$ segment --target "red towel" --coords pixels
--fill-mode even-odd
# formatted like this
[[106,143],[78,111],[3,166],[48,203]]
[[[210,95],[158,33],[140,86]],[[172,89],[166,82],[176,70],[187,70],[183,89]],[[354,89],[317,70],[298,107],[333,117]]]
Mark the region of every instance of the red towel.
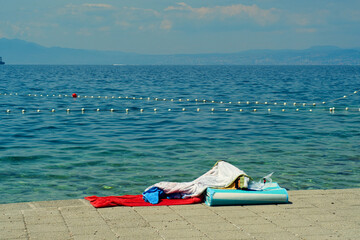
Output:
[[131,207],[138,206],[155,206],[174,205],[178,205],[193,204],[200,203],[203,201],[202,197],[198,197],[183,199],[161,199],[159,203],[157,204],[151,204],[143,200],[143,196],[141,195],[125,195],[123,196],[113,196],[101,197],[93,196],[85,197],[86,200],[90,201],[90,202],[94,207],[99,208],[104,207],[123,206],[127,206]]

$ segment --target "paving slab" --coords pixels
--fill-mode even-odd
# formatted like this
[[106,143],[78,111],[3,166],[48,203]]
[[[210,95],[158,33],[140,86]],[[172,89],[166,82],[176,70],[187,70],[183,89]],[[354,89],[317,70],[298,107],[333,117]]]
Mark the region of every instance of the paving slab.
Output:
[[275,234],[273,232],[265,233],[259,233],[253,234],[255,239],[260,240],[300,240],[304,239],[299,236],[294,234],[287,231],[280,231]]
[[211,239],[215,239],[230,240],[253,240],[254,238],[254,237],[247,233],[239,229],[240,230],[231,231],[227,231],[209,232],[205,234]]
[[323,190],[289,191],[290,204],[227,206],[210,207],[204,204],[171,206],[133,207],[116,207],[95,209],[88,201],[81,199],[19,203],[0,204],[0,240],[21,239],[49,239],[56,240],[69,239],[73,240],[92,239],[147,239],[151,240],[180,239],[250,239],[255,240],[268,239],[320,239],[359,239],[360,233],[360,189],[335,189],[330,190]]

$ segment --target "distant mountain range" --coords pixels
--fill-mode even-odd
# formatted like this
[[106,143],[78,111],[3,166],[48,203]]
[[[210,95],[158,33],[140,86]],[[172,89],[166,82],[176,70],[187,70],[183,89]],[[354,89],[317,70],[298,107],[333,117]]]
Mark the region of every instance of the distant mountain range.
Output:
[[234,53],[191,54],[151,55],[147,54],[129,53],[117,51],[104,51],[77,49],[54,47],[45,47],[38,44],[17,39],[12,39],[0,38],[0,55],[7,64],[101,64],[105,65],[112,64],[139,65],[360,65],[360,48],[344,49],[333,46],[317,46],[302,50],[251,50]]

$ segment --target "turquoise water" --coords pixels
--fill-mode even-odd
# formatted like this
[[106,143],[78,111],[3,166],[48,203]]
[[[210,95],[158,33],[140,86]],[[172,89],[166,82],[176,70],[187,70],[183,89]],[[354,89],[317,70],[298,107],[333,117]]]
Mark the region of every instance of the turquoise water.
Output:
[[[360,66],[26,66],[6,65],[0,67],[0,190],[2,194],[0,203],[79,198],[90,195],[104,196],[109,195],[140,194],[148,186],[160,181],[191,181],[205,172],[219,160],[225,160],[238,167],[254,178],[259,178],[275,171],[272,179],[290,190],[301,189],[360,188],[360,111],[360,94],[354,91],[360,90]],[[78,98],[71,97],[71,93],[78,93]],[[334,113],[328,110],[335,106]]]

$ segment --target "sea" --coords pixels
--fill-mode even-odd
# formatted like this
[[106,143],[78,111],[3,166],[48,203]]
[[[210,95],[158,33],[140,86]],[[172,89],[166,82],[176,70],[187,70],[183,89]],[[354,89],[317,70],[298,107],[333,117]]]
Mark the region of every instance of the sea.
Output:
[[148,186],[161,181],[172,181],[181,182],[192,181],[206,172],[219,160],[227,161],[244,171],[256,181],[273,171],[272,180],[291,190],[360,188],[360,66],[160,66],[96,65],[2,65],[0,69],[0,203],[8,203],[68,199],[78,199],[94,195],[101,196],[135,194],[141,194]]

